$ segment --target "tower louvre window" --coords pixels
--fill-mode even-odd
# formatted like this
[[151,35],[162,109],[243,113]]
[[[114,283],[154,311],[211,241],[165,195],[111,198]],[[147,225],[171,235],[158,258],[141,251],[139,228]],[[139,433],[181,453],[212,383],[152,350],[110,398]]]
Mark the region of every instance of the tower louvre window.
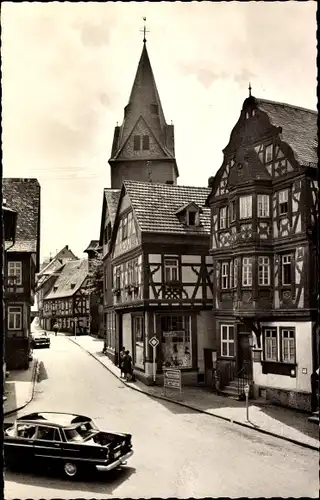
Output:
[[140,142],[141,144],[140,135],[135,135],[134,138],[134,149],[135,151],[139,151],[141,149]]
[[159,113],[158,104],[152,104],[150,105],[152,114],[158,115]]
[[147,135],[143,135],[143,150],[149,150],[149,136]]

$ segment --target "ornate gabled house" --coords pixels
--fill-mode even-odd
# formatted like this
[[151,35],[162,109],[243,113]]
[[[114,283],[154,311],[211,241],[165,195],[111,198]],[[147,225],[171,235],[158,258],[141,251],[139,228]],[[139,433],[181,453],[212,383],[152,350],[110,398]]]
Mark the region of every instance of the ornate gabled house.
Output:
[[232,131],[229,143],[225,149],[223,163],[212,183],[212,190],[207,202],[211,210],[211,228],[210,251],[213,258],[215,287],[213,305],[213,322],[217,356],[217,383],[220,389],[242,395],[245,382],[252,383],[253,393],[292,407],[310,409],[311,391],[310,377],[319,365],[319,357],[316,318],[316,246],[315,238],[310,237],[319,223],[317,216],[317,112],[250,96],[244,102],[239,119]]
[[44,317],[44,297],[49,293],[58,277],[65,263],[73,260],[77,260],[77,258],[69,248],[67,244],[52,258],[47,262],[42,265],[40,271],[36,277],[36,301],[38,310],[39,322],[41,328],[46,328],[46,323]]
[[46,330],[52,330],[56,323],[61,331],[69,333],[82,334],[88,333],[89,325],[89,299],[86,290],[86,282],[88,275],[88,259],[79,260],[78,259],[66,262],[60,272],[58,277],[50,291],[43,299],[44,321]]
[[34,303],[35,283],[35,276],[39,268],[40,246],[40,187],[38,179],[4,178],[2,188],[3,199],[9,208],[16,212],[16,233],[14,243],[10,241],[5,241],[6,270],[4,296],[6,304],[4,314],[7,320],[4,333],[5,341],[5,355],[8,369],[25,369],[29,366],[30,329],[31,317],[30,310]]
[[210,188],[179,186],[133,181],[124,181],[119,201],[109,248],[111,273],[108,277],[107,288],[113,303],[109,310],[110,318],[107,322],[107,350],[114,358],[123,344],[132,354],[136,376],[146,383],[152,383],[152,349],[148,342],[154,335],[159,341],[157,356],[157,381],[161,380],[163,364],[181,368],[183,383],[195,385],[204,378],[204,349],[210,346],[212,290],[212,265],[208,254],[210,229],[210,211],[204,204],[210,192]]

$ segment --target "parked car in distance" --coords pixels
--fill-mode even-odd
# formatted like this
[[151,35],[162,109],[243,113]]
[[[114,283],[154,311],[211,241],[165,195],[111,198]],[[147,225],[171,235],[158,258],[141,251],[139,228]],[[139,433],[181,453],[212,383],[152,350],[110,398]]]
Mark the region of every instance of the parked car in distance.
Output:
[[38,466],[43,464],[53,467],[58,467],[68,478],[73,478],[86,471],[92,470],[109,471],[120,466],[126,465],[126,461],[133,455],[131,434],[125,433],[116,433],[99,430],[91,418],[82,415],[53,412],[39,412],[20,417],[13,423],[4,423],[4,455],[5,465],[9,468],[17,468],[25,465]]
[[50,338],[47,333],[48,332],[40,332],[38,333],[32,333],[31,338],[31,349],[40,348],[50,348]]

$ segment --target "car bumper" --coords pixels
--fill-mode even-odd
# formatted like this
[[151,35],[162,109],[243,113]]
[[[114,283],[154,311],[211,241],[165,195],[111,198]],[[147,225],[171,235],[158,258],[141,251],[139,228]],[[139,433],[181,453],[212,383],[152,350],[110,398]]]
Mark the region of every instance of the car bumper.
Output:
[[115,461],[108,465],[96,465],[96,469],[99,471],[108,471],[112,470],[120,465],[133,455],[134,452],[132,450],[125,455],[121,457]]

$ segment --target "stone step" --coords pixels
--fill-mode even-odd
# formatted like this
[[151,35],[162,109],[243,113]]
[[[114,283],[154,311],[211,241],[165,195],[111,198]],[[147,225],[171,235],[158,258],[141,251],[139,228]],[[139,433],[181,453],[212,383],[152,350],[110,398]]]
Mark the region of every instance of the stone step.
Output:
[[314,423],[318,424],[319,426],[319,415],[313,415],[309,417],[308,416],[308,421]]

